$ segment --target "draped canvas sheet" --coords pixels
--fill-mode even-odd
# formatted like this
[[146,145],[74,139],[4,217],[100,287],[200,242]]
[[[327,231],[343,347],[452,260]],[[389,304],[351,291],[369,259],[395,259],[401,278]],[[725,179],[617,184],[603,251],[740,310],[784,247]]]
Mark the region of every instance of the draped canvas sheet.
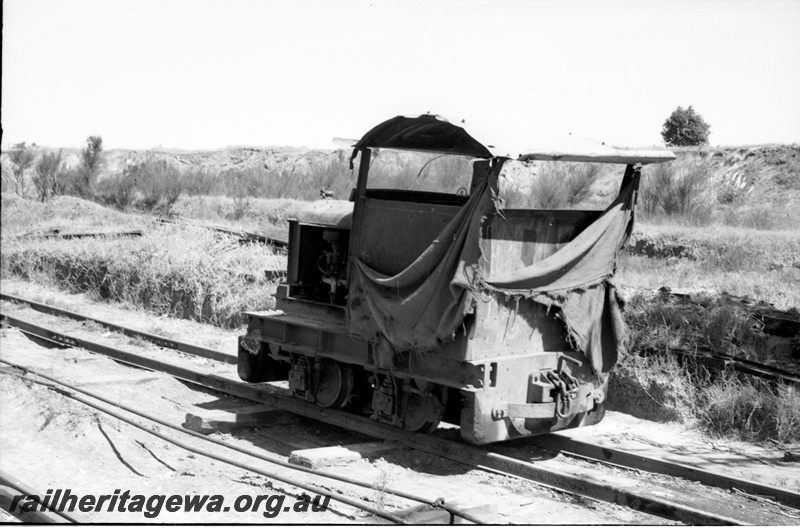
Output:
[[488,215],[497,211],[491,177],[474,190],[469,200],[425,251],[408,268],[393,276],[381,274],[357,259],[348,309],[348,323],[351,331],[376,341],[384,339],[398,350],[430,350],[452,336],[483,291],[491,291],[526,299],[559,309],[575,346],[587,357],[595,373],[608,372],[617,360],[617,349],[623,338],[625,329],[615,288],[610,280],[615,270],[617,252],[629,235],[632,224],[632,204],[639,177],[628,170],[619,195],[599,218],[554,254],[534,264],[500,276],[484,277],[481,271],[481,226]]

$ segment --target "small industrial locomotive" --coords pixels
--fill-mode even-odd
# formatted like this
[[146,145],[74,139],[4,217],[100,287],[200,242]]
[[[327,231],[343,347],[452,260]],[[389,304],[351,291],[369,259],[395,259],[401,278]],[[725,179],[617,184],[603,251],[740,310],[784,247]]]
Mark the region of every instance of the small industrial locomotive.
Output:
[[[501,145],[499,137],[431,114],[414,117],[400,116],[381,123],[352,144],[359,175],[349,200],[324,199],[306,204],[290,222],[287,276],[276,292],[276,311],[248,313],[248,334],[239,338],[238,373],[243,380],[254,383],[285,380],[293,396],[326,408],[346,408],[411,431],[430,432],[442,421],[458,424],[465,441],[481,444],[596,423],[603,418],[609,372],[615,363],[624,328],[614,281],[617,253],[631,232],[641,165],[673,160],[672,152],[623,150],[572,137],[565,143],[529,148]],[[526,198],[541,187],[531,187],[533,161],[615,163],[624,167],[617,197],[605,210],[533,209]]]

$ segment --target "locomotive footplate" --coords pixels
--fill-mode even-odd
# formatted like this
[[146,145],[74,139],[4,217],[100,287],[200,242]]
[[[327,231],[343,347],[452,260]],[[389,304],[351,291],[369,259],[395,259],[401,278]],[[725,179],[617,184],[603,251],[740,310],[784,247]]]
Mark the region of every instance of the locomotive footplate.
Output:
[[[389,374],[399,379],[416,379],[457,389],[482,387],[488,383],[486,367],[482,362],[470,362],[435,354],[404,352],[398,354],[387,363],[370,343],[356,335],[349,333],[341,317],[314,317],[272,311],[268,312],[248,312],[248,333],[240,338],[239,355],[241,361],[253,362],[251,356],[266,355],[277,361],[289,361],[290,355],[301,355],[312,358],[327,358],[339,362],[360,366],[368,371]],[[297,371],[293,376],[299,388],[304,379]]]

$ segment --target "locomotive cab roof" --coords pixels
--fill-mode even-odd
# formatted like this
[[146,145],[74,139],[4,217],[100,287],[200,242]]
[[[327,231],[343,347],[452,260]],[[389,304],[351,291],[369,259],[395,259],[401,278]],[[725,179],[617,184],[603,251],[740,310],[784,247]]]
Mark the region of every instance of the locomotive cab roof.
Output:
[[493,126],[461,122],[457,124],[439,115],[427,114],[414,117],[398,116],[377,125],[351,146],[357,149],[368,148],[380,148],[417,151],[466,156],[477,158],[505,158],[523,161],[534,160],[609,163],[630,164],[648,164],[666,162],[675,159],[675,155],[667,150],[623,149],[609,146],[589,139],[572,136],[536,141],[531,145],[531,138],[508,135],[510,130],[503,130]]

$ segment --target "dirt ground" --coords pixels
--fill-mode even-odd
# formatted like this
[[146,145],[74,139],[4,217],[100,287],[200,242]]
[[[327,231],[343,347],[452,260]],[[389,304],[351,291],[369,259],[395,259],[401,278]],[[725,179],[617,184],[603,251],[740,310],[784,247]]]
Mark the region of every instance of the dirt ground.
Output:
[[[196,455],[51,390],[7,374],[0,374],[0,467],[37,490],[70,489],[74,495],[108,495],[129,490],[131,495],[220,494],[230,506],[242,495],[286,495],[283,510],[294,504],[302,490],[284,483]],[[579,499],[518,479],[479,471],[410,450],[398,450],[372,460],[363,460],[333,469],[373,484],[366,490],[277,467],[215,446],[212,450],[265,469],[376,504],[390,512],[409,507],[413,504],[381,492],[382,487],[393,487],[465,505],[486,505],[482,518],[496,524],[667,524],[664,520],[614,505]],[[77,349],[45,349],[33,343],[14,328],[0,330],[0,358],[37,369],[180,425],[187,412],[250,405],[240,400],[200,389],[163,375],[123,365],[112,360]],[[782,452],[772,444],[756,445],[706,437],[685,425],[648,422],[611,411],[598,426],[565,433],[578,438],[590,438],[618,448],[659,455],[682,463],[800,491],[799,465],[782,461]],[[94,302],[83,295],[66,294],[50,288],[16,280],[2,280],[0,290],[121,324],[234,353],[239,333],[188,321],[157,317],[125,306]],[[366,514],[332,500],[326,512],[277,511],[274,517],[265,517],[266,508],[244,512],[162,512],[156,516],[145,516],[144,512],[93,511],[81,514],[87,522],[128,523],[364,523]],[[284,458],[297,449],[366,442],[370,439],[330,426],[276,411],[263,427],[216,436],[243,446],[258,447]],[[161,357],[172,353],[89,324],[49,317],[3,301],[2,310],[28,320],[51,324],[68,333]],[[224,375],[235,375],[235,367],[193,357],[195,366]],[[798,524],[798,518],[771,514],[764,523]],[[200,447],[199,440],[165,430],[170,436]],[[764,504],[753,502],[754,516]],[[721,491],[715,500],[725,500]]]

